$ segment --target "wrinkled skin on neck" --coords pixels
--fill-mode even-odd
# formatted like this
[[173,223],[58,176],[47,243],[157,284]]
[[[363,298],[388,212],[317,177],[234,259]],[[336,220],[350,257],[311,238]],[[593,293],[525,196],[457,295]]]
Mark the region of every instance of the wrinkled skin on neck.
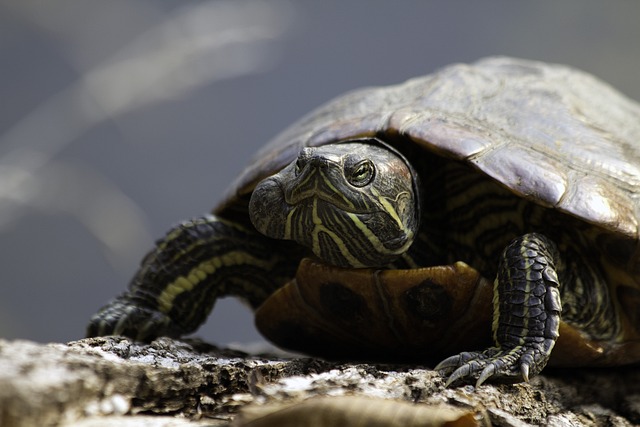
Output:
[[384,146],[359,142],[344,142],[311,148],[303,148],[297,159],[278,173],[267,178],[258,184],[252,195],[249,207],[251,221],[259,232],[275,239],[292,240],[310,249],[317,257],[330,264],[343,267],[381,267],[390,263],[409,248],[413,241],[419,224],[415,177],[404,158]]

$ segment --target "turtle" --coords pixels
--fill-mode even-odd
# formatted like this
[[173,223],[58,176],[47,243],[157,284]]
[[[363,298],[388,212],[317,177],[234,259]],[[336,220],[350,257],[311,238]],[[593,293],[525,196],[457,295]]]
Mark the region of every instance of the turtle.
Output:
[[221,296],[237,296],[255,309],[258,329],[279,346],[323,357],[435,363],[450,384],[528,381],[549,363],[561,366],[615,366],[640,362],[640,106],[591,74],[567,66],[507,57],[490,57],[468,64],[457,63],[396,85],[355,90],[326,103],[294,123],[260,150],[211,213],[177,224],[149,251],[126,291],[97,312],[90,320],[86,336],[117,334],[148,341],[160,336],[178,337],[195,331]]

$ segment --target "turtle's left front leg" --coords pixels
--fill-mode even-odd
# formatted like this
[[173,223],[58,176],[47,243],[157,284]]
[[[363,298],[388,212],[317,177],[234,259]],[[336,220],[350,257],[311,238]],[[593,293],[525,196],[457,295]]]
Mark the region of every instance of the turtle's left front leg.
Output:
[[477,378],[476,387],[490,379],[502,382],[512,382],[528,381],[529,377],[538,374],[546,365],[559,334],[561,306],[559,284],[556,269],[558,262],[558,251],[554,243],[543,235],[532,233],[516,239],[508,245],[501,256],[498,273],[494,285],[494,310],[493,335],[496,346],[480,352],[464,352],[446,359],[439,363],[435,369],[450,373],[446,386],[458,381],[468,381],[473,378]]

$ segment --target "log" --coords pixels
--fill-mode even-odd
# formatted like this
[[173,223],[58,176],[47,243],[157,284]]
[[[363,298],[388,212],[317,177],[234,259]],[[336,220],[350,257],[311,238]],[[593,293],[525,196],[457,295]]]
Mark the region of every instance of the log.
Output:
[[[549,370],[525,384],[469,386],[447,389],[440,374],[425,367],[327,361],[315,358],[252,354],[217,347],[196,339],[179,340],[160,338],[149,344],[134,342],[122,337],[100,337],[65,343],[42,344],[26,341],[0,341],[0,427],[42,426],[86,427],[99,426],[229,426],[268,426],[285,425],[310,426],[333,425],[339,420],[342,425],[402,425],[593,426],[600,425],[629,426],[640,423],[640,368]],[[433,424],[431,416],[442,417]]]

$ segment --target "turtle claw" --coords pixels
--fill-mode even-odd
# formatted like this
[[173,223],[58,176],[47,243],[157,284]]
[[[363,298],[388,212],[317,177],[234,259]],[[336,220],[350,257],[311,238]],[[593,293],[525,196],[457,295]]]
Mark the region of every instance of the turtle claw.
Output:
[[[513,383],[522,381],[528,382],[531,368],[530,363],[534,361],[526,357],[526,352],[514,350],[501,350],[494,347],[481,352],[464,352],[446,359],[439,363],[435,368],[449,375],[444,387],[448,387],[457,382],[469,383],[476,378],[475,387],[479,387],[489,380],[506,383]],[[534,372],[538,370],[534,365],[533,367]]]
[[435,366],[434,370],[449,372],[453,372],[463,365],[469,361],[477,358],[480,353],[463,352],[457,355],[451,356],[443,360]]
[[175,325],[170,317],[159,311],[133,304],[127,297],[121,296],[108,304],[92,317],[87,328],[86,336],[91,337],[113,335],[121,335],[142,341],[150,341],[158,336],[164,335],[169,336],[179,336],[183,332],[179,326]]
[[452,384],[473,374],[474,370],[471,362],[480,357],[480,353],[472,353],[464,352],[450,357],[441,361],[434,369],[438,371],[443,371],[444,374],[449,373],[449,376],[445,384],[446,389]]
[[447,358],[438,363],[433,369],[437,371],[451,372],[457,369],[458,366],[460,366],[461,355],[456,355]]
[[496,368],[494,364],[489,364],[484,368],[480,374],[479,378],[477,379],[475,387],[477,388],[490,378],[496,373]]
[[471,364],[467,363],[459,367],[451,373],[445,384],[446,389],[454,383],[466,378],[472,376],[474,369]]
[[522,363],[520,367],[521,369],[521,375],[523,379],[525,382],[529,382],[529,365],[526,363]]

